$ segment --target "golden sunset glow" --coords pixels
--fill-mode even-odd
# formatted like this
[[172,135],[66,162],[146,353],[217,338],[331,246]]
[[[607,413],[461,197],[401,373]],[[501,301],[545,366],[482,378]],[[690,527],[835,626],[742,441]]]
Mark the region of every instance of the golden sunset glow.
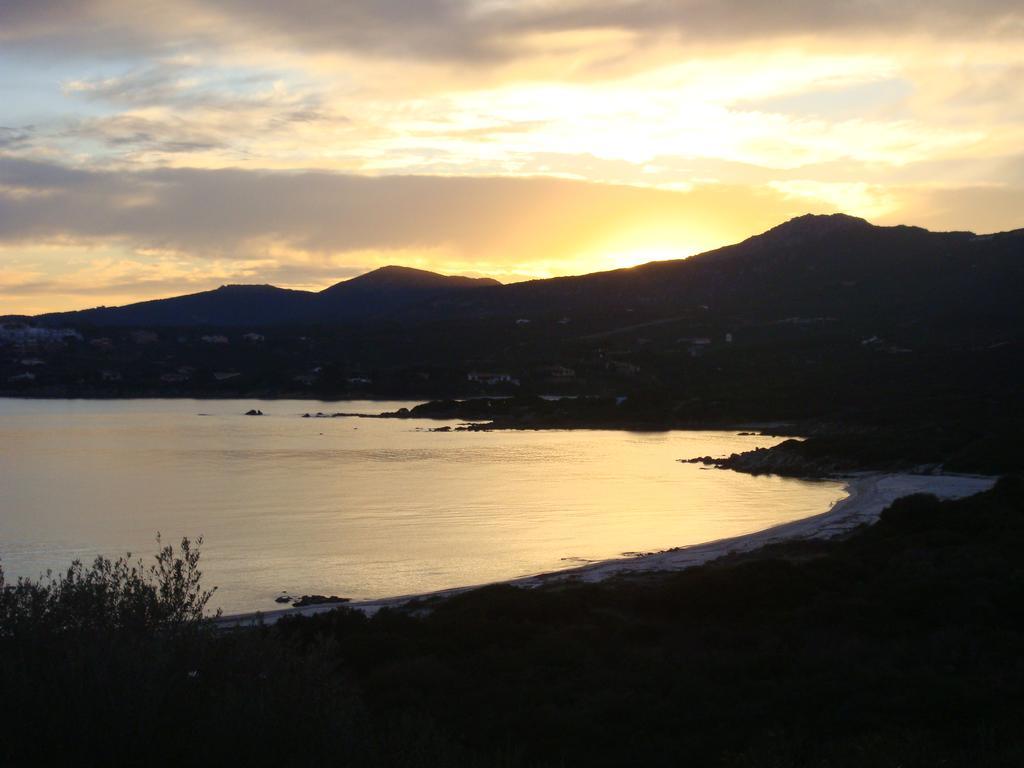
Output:
[[380,265],[394,263],[510,281],[599,270],[685,256],[743,239],[794,215],[842,211],[876,221],[985,232],[1020,227],[1024,190],[1019,148],[1024,140],[1024,23],[1019,10],[994,1],[971,9],[943,1],[924,14],[916,4],[893,4],[883,13],[859,4],[823,3],[794,14],[744,2],[729,8],[696,0],[665,4],[618,0],[509,3],[478,0],[332,4],[309,0],[290,5],[190,0],[187,10],[108,0],[60,6],[16,2],[0,10],[0,294],[1,312],[33,312],[139,300],[210,288],[226,282],[269,282],[288,287],[321,288]]

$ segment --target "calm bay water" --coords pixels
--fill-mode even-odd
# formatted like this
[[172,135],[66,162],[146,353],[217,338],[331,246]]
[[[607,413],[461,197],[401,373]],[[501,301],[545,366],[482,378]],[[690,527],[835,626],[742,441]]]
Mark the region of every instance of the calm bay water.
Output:
[[[843,495],[842,484],[742,475],[678,463],[677,458],[723,454],[776,443],[776,439],[707,431],[648,432],[574,431],[431,433],[425,428],[457,423],[363,419],[302,419],[304,411],[377,413],[413,403],[203,400],[65,401],[0,399],[0,559],[8,576],[33,576],[81,559],[130,551],[150,557],[158,530],[166,540],[203,534],[205,582],[219,587],[213,603],[229,612],[274,608],[279,592],[337,594],[360,599],[421,592],[554,570],[632,552],[657,550],[742,534],[825,511]],[[242,415],[253,406],[266,412],[261,418]]]

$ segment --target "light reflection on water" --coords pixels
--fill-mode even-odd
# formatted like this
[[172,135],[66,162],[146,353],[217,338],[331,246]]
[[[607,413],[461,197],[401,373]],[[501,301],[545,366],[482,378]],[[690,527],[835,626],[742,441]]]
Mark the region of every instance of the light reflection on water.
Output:
[[[152,553],[157,530],[167,539],[203,534],[205,582],[220,586],[214,601],[228,612],[272,608],[279,592],[339,594],[355,598],[382,597],[492,581],[572,566],[585,561],[702,542],[753,531],[827,510],[842,494],[842,485],[704,470],[675,460],[700,455],[719,455],[775,443],[775,439],[714,432],[519,431],[486,433],[431,433],[423,428],[457,423],[363,419],[302,419],[302,412],[337,411],[375,413],[412,404],[400,402],[347,402],[203,400],[43,401],[0,399],[0,556],[8,576],[32,576],[97,554]],[[242,416],[251,406],[263,409],[265,417]]]

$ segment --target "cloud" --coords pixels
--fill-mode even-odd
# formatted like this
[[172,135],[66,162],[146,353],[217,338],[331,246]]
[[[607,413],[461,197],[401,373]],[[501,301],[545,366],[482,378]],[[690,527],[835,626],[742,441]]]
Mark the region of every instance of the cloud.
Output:
[[172,163],[174,156],[189,155],[188,164],[195,164],[205,157],[219,156],[221,163],[239,161],[253,154],[253,147],[263,141],[286,137],[300,142],[300,130],[313,129],[319,125],[346,126],[351,121],[328,106],[313,84],[299,81],[284,82],[280,74],[251,69],[201,67],[192,61],[168,60],[129,69],[118,74],[66,80],[61,89],[66,98],[100,107],[51,124],[48,137],[50,147],[60,147],[70,154],[117,157],[120,162]]
[[204,125],[175,116],[169,116],[159,119],[124,114],[78,121],[63,131],[63,136],[79,140],[95,141],[109,148],[123,151],[128,149],[139,152],[170,153],[196,153],[228,146],[226,138]]
[[0,184],[10,189],[36,192],[43,191],[60,191],[73,192],[76,188],[93,185],[104,176],[56,164],[36,161],[7,156],[0,156]]
[[[373,177],[312,171],[280,172],[223,169],[83,170],[42,162],[0,157],[0,259],[24,247],[26,276],[1,290],[6,311],[71,308],[97,302],[115,303],[213,287],[226,282],[272,282],[292,287],[317,288],[387,263],[400,263],[444,272],[493,276],[506,280],[594,271],[660,258],[676,258],[736,241],[801,213],[843,211],[881,216],[882,223],[911,223],[949,230],[980,223],[986,231],[1023,225],[1024,187],[965,186],[960,188],[880,187],[857,183],[795,181],[770,184],[698,183],[685,189],[669,190],[551,178],[404,176]],[[43,247],[61,255],[30,256]]]
[[36,132],[35,126],[30,125],[18,127],[0,126],[0,152],[22,149],[28,146],[31,142]]
[[150,66],[143,69],[130,71],[118,76],[96,77],[66,82],[63,87],[64,94],[84,97],[91,100],[111,102],[131,106],[149,106],[179,101],[182,95],[189,92],[192,85],[188,78],[192,68],[179,62],[167,62],[157,66]]
[[[734,212],[741,205],[757,225],[773,223],[795,209],[773,194],[724,186],[686,193],[549,178],[494,178],[407,176],[372,177],[318,172],[268,172],[233,170],[163,169],[129,172],[85,171],[34,161],[0,158],[0,241],[24,241],[62,237],[124,240],[138,247],[172,248],[198,255],[235,253],[240,257],[255,242],[279,242],[301,251],[330,253],[376,249],[448,248],[468,258],[527,261],[548,258],[609,236],[619,227],[644,223],[706,229],[711,222],[725,223],[732,214],[720,207],[727,201]],[[24,190],[47,191],[45,195],[17,194]]]
[[[0,243],[61,239],[115,240],[139,248],[169,249],[197,257],[255,258],[254,246],[268,252],[269,244],[308,253],[333,254],[367,251],[443,249],[468,261],[516,263],[545,260],[597,246],[625,230],[661,230],[670,239],[713,232],[712,244],[724,244],[730,235],[752,234],[814,207],[814,199],[841,199],[845,190],[854,201],[871,193],[869,185],[834,182],[835,191],[820,191],[833,182],[786,181],[776,184],[698,183],[679,191],[544,177],[522,178],[422,176],[368,176],[312,171],[280,172],[227,169],[161,169],[117,172],[75,169],[51,163],[0,157]],[[1006,200],[982,217],[996,228],[1007,228],[1018,215],[1011,205],[1019,189],[973,185],[947,191],[917,187],[896,188],[892,193],[903,195],[894,209],[922,211],[933,203],[940,216],[953,207],[953,194],[960,195],[964,219],[983,211],[996,200]],[[842,206],[818,202],[818,210],[833,210]]]
[[687,41],[772,39],[782,36],[824,35],[894,37],[916,34],[960,37],[967,34],[1018,37],[1024,33],[1024,14],[1017,0],[977,0],[969,5],[958,0],[889,0],[779,0],[770,4],[759,0],[605,0],[508,3],[489,0],[297,0],[285,4],[274,0],[190,0],[172,5],[134,0],[9,0],[0,6],[0,39],[20,46],[59,42],[69,50],[164,52],[199,46],[249,45],[255,39],[283,42],[307,50],[444,61],[499,61],[535,52],[536,38],[578,32],[615,30],[646,38],[670,35]]
[[936,231],[965,231],[992,232],[1024,228],[1024,182],[1013,185],[1001,185],[993,184],[927,189],[893,190],[904,198],[904,204],[897,215],[890,214],[884,217],[884,223],[904,223],[903,219]]
[[747,236],[809,209],[823,211],[832,209],[776,191],[724,185],[675,191],[547,178],[403,176],[372,177],[318,172],[175,169],[108,171],[73,169],[50,163],[0,157],[0,260],[24,248],[23,264],[31,275],[0,291],[5,311],[39,311],[127,301],[210,288],[226,282],[265,282],[316,289],[387,263],[397,263],[454,274],[491,275],[504,281],[608,269],[658,258],[681,257]]
[[232,278],[314,287],[388,259],[446,271],[517,277],[589,271],[657,255],[685,254],[740,239],[800,213],[836,210],[936,228],[1004,229],[1021,225],[1024,7],[1012,0],[819,0],[293,0],[0,0],[0,101],[9,107],[0,141],[0,260],[54,246],[76,264],[65,268],[56,256],[23,257],[19,285],[39,296],[80,281],[85,292],[141,292]]
[[546,6],[544,12],[527,17],[519,23],[529,28],[570,29],[605,27],[645,31],[670,29],[687,38],[762,39],[785,35],[828,34],[869,34],[883,37],[922,33],[962,35],[967,32],[999,32],[1016,35],[1024,32],[1024,14],[1015,0],[985,0],[967,5],[957,0],[934,0],[926,4],[915,0],[823,0],[816,2],[801,0],[778,0],[769,4],[758,0],[682,0],[678,2],[661,2],[657,0],[608,0],[596,3]]
[[157,107],[169,107],[190,109],[240,110],[265,109],[289,110],[306,119],[314,117],[322,102],[322,96],[315,92],[312,82],[284,84],[281,72],[263,70],[256,66],[241,68],[217,68],[203,67],[195,60],[172,59],[151,61],[144,66],[131,68],[118,74],[68,80],[61,89],[65,95],[116,106],[137,109]]
[[733,106],[738,109],[746,111],[771,112],[836,120],[863,119],[878,114],[890,116],[894,110],[902,106],[913,90],[912,84],[903,79],[892,78],[883,80],[836,87],[818,88],[757,99],[737,101]]
[[51,61],[56,58],[75,58],[94,53],[110,59],[131,55],[158,55],[201,43],[209,44],[215,40],[202,30],[207,25],[208,19],[199,26],[189,22],[190,11],[197,12],[199,7],[185,0],[176,4],[155,2],[151,0],[4,0],[0,5],[0,40],[7,51],[14,51]]

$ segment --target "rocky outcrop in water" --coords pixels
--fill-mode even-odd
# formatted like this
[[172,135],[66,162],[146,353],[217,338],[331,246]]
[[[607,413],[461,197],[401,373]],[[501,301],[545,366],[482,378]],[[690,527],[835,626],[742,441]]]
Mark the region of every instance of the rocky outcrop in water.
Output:
[[292,607],[304,607],[323,604],[340,604],[350,602],[350,598],[346,598],[333,595],[329,596],[319,595],[304,595],[292,602]]
[[856,463],[847,458],[832,456],[809,456],[801,440],[787,440],[771,448],[758,448],[742,453],[735,453],[723,458],[707,456],[681,460],[684,463],[700,464],[757,475],[762,474],[774,474],[795,477],[825,477],[858,469]]

